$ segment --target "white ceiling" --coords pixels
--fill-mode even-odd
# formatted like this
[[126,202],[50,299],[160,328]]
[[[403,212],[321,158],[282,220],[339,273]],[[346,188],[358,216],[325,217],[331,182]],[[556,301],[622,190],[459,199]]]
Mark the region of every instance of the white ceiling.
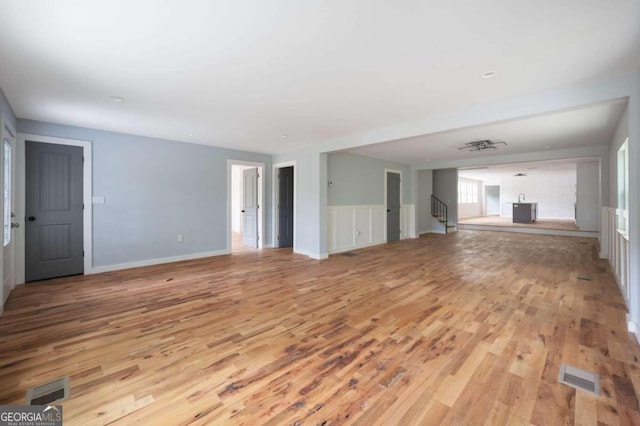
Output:
[[[432,161],[456,160],[484,158],[490,163],[491,157],[497,155],[514,154],[576,148],[587,146],[607,145],[611,140],[621,116],[627,104],[627,100],[619,100],[554,114],[467,128],[446,132],[410,138],[356,148],[348,151],[355,154],[386,159],[402,163],[427,166]],[[490,150],[470,152],[458,149],[468,142],[486,139],[497,141],[505,141],[507,145],[497,145],[496,150]]]
[[[121,0],[99,1],[73,0],[0,0],[0,84],[19,117],[268,153],[282,153],[374,128],[420,119],[437,111],[441,113],[502,99],[561,88],[589,80],[631,72],[640,65],[640,2],[635,0],[595,1],[578,0],[517,2],[502,0],[467,1],[385,0],[267,0]],[[499,72],[494,79],[483,79],[479,76],[490,69]],[[124,97],[124,103],[112,102],[110,96]]]
[[498,182],[505,177],[510,177],[520,173],[530,176],[539,176],[544,174],[553,173],[560,171],[576,171],[578,163],[583,163],[596,162],[600,160],[596,157],[583,157],[581,158],[566,159],[519,163],[494,165],[479,167],[461,168],[458,173],[460,177],[478,180],[488,182]]

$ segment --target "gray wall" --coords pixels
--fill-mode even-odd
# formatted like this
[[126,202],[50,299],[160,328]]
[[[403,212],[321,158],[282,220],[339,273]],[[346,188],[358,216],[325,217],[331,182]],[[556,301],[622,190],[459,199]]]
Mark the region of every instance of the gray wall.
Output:
[[419,170],[416,172],[417,190],[416,212],[417,216],[417,233],[420,234],[431,232],[432,215],[431,217],[431,195],[433,192],[433,170]]
[[2,113],[7,121],[8,121],[15,130],[16,127],[16,117],[14,112],[6,97],[0,86],[0,113]]
[[598,162],[592,162],[588,163],[577,163],[577,187],[576,207],[577,213],[576,224],[581,230],[588,231],[598,231],[600,226],[600,166]]
[[[265,163],[266,241],[270,241],[271,221],[271,156],[132,135],[19,119],[18,131],[24,133],[92,141],[93,159],[93,196],[105,196],[105,205],[93,205],[93,265],[97,267],[145,260],[223,250],[227,247],[227,158]],[[177,234],[184,234],[184,242],[177,243]]]
[[328,188],[328,205],[380,205],[385,203],[384,184],[385,177],[384,172],[385,168],[398,170],[402,170],[402,204],[412,204],[414,196],[411,192],[411,171],[410,166],[341,152],[328,154],[327,165],[327,179],[332,183]]
[[458,215],[458,169],[441,169],[433,171],[433,194],[442,201],[448,205],[448,211],[449,221],[453,224],[457,225]]
[[[603,204],[606,204],[610,207],[618,207],[617,178],[617,165],[618,151],[622,145],[629,136],[629,109],[627,106],[618,124],[613,138],[609,146],[609,171],[608,175],[609,179],[609,190],[608,199],[603,199]],[[631,168],[634,163],[631,162],[629,164]]]

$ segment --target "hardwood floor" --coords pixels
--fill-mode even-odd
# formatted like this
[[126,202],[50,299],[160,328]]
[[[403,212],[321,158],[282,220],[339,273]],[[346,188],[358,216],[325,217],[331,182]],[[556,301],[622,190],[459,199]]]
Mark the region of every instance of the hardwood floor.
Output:
[[[625,306],[605,261],[597,259],[596,239],[488,232],[464,231],[447,235],[431,235],[356,251],[357,257],[335,255],[324,261],[313,261],[285,250],[274,249],[24,285],[13,291],[0,322],[0,404],[22,404],[28,387],[69,374],[71,380],[71,398],[63,402],[66,425],[119,424],[321,424],[394,424],[599,425],[640,424],[637,395],[640,390],[640,347],[625,328]],[[557,376],[562,362],[601,373],[602,396],[596,397],[558,383]]]

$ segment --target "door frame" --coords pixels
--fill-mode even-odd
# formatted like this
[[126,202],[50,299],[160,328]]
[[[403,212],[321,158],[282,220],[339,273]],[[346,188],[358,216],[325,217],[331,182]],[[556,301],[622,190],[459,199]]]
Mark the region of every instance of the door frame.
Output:
[[402,230],[403,224],[403,213],[404,213],[402,208],[403,204],[403,192],[402,188],[403,180],[402,170],[384,168],[384,209],[385,215],[384,226],[385,244],[387,241],[387,215],[386,215],[388,207],[387,177],[389,173],[400,174],[400,186],[399,190],[400,206],[400,238],[401,240],[405,232]]
[[296,249],[297,222],[297,161],[293,160],[273,164],[273,182],[272,186],[273,190],[273,202],[272,227],[273,231],[272,242],[273,247],[279,247],[279,243],[277,238],[279,234],[279,214],[278,210],[279,196],[278,173],[280,168],[293,167],[293,195],[294,199],[293,208],[293,252],[297,252]]
[[[93,274],[92,249],[93,245],[92,232],[92,141],[18,133],[16,152],[17,157],[16,194],[16,217],[23,222],[26,214],[26,142],[29,141],[61,145],[76,146],[83,148],[83,201],[84,205],[83,216],[83,239],[84,261],[84,275]],[[25,280],[25,233],[20,233],[16,240],[15,255],[16,262],[15,264],[16,284],[23,284]]]
[[[16,182],[17,170],[17,135],[15,130],[6,118],[5,114],[0,113],[0,145],[5,138],[5,131],[9,134],[9,138],[13,141],[12,154],[11,152],[12,160],[11,170],[12,176],[12,197],[15,211],[17,208],[17,195],[16,190],[17,186]],[[11,247],[13,251],[13,279],[11,283],[11,287],[7,295],[4,294],[4,244],[0,244],[0,315],[4,310],[4,301],[15,287],[16,283],[16,243],[18,232],[14,232]],[[4,187],[4,172],[0,169],[0,188]],[[0,207],[0,217],[4,219],[4,202]],[[2,162],[0,162],[0,166],[3,166],[4,158],[2,158]],[[17,217],[12,221],[19,223]]]
[[231,220],[232,200],[232,166],[234,165],[256,167],[258,171],[258,249],[262,249],[264,246],[264,229],[265,217],[264,174],[266,167],[264,163],[240,160],[228,159],[227,162],[227,242],[226,249],[227,253],[231,253],[232,247],[232,224]]

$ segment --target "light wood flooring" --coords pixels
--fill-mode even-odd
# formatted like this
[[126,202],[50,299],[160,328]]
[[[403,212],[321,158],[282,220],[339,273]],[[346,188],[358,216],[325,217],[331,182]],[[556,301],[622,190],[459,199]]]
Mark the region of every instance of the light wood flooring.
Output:
[[[357,251],[355,257],[335,255],[324,261],[314,261],[286,250],[272,249],[19,286],[10,296],[0,323],[0,404],[23,404],[27,387],[69,374],[71,381],[71,398],[63,402],[65,425],[123,424],[368,425],[482,425],[597,425],[640,424],[637,396],[640,390],[640,348],[625,326],[625,306],[605,261],[597,259],[596,239],[491,232],[465,231],[447,235],[429,235]],[[602,395],[598,398],[556,382],[561,362],[598,372],[602,379]]]
[[512,218],[497,216],[482,216],[480,217],[476,217],[461,219],[457,222],[461,224],[466,224],[492,226],[510,227],[542,229],[572,231],[578,231],[581,229],[575,224],[575,220],[549,219],[537,219],[535,222],[526,224],[512,222]]

